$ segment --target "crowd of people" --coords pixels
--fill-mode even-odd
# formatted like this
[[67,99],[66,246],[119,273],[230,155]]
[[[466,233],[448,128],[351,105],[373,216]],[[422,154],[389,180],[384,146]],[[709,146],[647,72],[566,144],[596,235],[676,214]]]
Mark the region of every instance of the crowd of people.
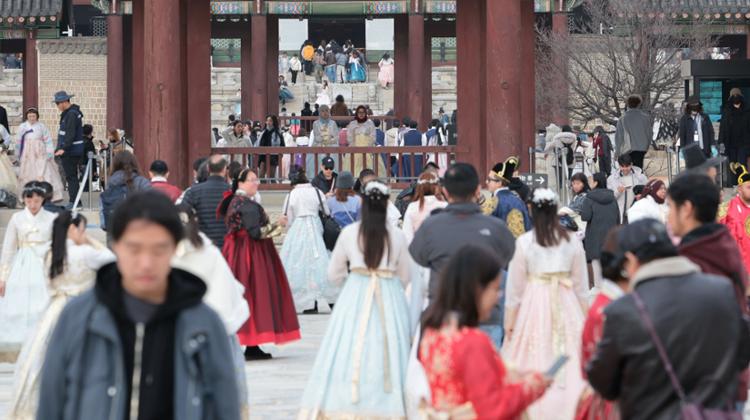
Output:
[[[124,146],[113,153],[107,185],[102,194],[102,227],[107,233],[107,244],[99,244],[86,233],[87,221],[80,213],[57,205],[64,180],[72,188],[68,169],[79,171],[86,142],[66,133],[86,135],[81,114],[65,92],[58,93],[62,134],[55,149],[35,110],[27,111],[21,158],[43,163],[44,174],[25,179],[19,195],[24,205],[9,221],[0,255],[0,344],[20,346],[9,412],[10,419],[145,418],[240,419],[249,415],[244,363],[274,358],[264,345],[291,343],[303,337],[299,316],[333,310],[300,401],[299,419],[350,418],[538,419],[687,418],[738,418],[747,399],[750,358],[748,271],[750,260],[750,173],[742,162],[732,162],[737,194],[725,201],[716,180],[719,161],[699,140],[681,147],[688,168],[671,182],[645,176],[635,128],[643,112],[631,113],[613,145],[600,129],[593,139],[610,162],[584,170],[561,157],[556,168],[570,179],[571,198],[565,201],[549,188],[532,189],[519,179],[520,158],[515,155],[493,165],[483,178],[469,163],[449,163],[440,156],[409,156],[408,174],[378,153],[338,162],[339,156],[301,157],[297,152],[246,159],[216,154],[195,161],[193,183],[182,186],[170,183],[167,163],[157,159],[143,172],[131,151]],[[308,145],[421,145],[442,140],[444,123],[438,119],[422,134],[411,120],[382,131],[360,105],[348,126],[340,128],[323,105],[307,136]],[[264,126],[232,120],[220,140],[240,147],[254,135],[260,147],[286,147],[288,136],[275,115],[269,115]],[[278,178],[283,173],[292,186],[277,216],[264,209],[260,190],[261,180]],[[550,141],[549,150],[573,147],[580,140],[568,126]],[[380,175],[413,180],[413,185],[396,196]],[[689,111],[695,127],[703,127],[700,111]],[[65,177],[55,165],[54,154],[60,154]]]

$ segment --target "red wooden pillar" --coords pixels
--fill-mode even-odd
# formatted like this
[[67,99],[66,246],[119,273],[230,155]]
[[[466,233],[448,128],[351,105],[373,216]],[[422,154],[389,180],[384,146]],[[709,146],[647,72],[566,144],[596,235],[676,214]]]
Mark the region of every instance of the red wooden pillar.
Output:
[[38,93],[38,60],[36,34],[34,30],[29,30],[25,42],[25,47],[23,73],[23,105],[24,111],[30,107],[38,107],[39,102]]
[[427,129],[432,118],[432,110],[433,106],[432,101],[432,35],[429,31],[425,33],[424,45],[422,46],[424,56],[423,60],[422,83],[423,88],[422,93],[422,112],[419,118],[420,127],[423,131]]
[[407,95],[406,91],[407,83],[407,70],[409,67],[409,36],[408,27],[409,25],[408,16],[404,15],[397,15],[394,20],[394,76],[393,93],[394,113],[399,118],[406,116],[407,108]]
[[520,64],[522,68],[521,75],[522,79],[521,84],[521,123],[522,149],[520,158],[522,163],[522,170],[526,171],[530,170],[532,162],[529,162],[528,153],[529,147],[535,147],[535,134],[536,130],[535,115],[535,60],[536,42],[535,25],[534,4],[534,0],[522,0],[521,5],[521,44],[520,51],[521,57]]
[[242,108],[242,113],[254,120],[263,120],[267,111],[268,101],[268,65],[267,60],[268,50],[268,18],[264,15],[253,15],[251,18],[251,29],[250,50],[243,47],[243,56],[246,51],[250,53],[249,68],[245,70],[244,65],[245,61],[243,58],[243,70],[249,72],[250,84],[245,84],[243,79],[243,90],[249,90],[249,109]]
[[[482,30],[486,0],[463,0],[456,3],[457,11],[456,29],[457,45],[457,106],[458,128],[457,161],[473,164],[483,177],[486,165],[484,129],[485,121],[485,105],[484,84],[485,66],[483,62],[484,48],[483,30]],[[497,74],[496,70],[492,73]]]
[[124,50],[123,16],[119,14],[111,14],[107,16],[107,105],[106,123],[108,128],[124,128],[125,124],[124,117]]
[[131,63],[132,67],[131,77],[132,93],[131,109],[130,110],[132,125],[132,133],[130,133],[134,142],[134,151],[139,162],[143,165],[151,163],[147,163],[145,129],[146,117],[144,107],[145,90],[144,79],[145,72],[144,68],[145,56],[146,54],[144,50],[145,43],[144,36],[145,14],[145,0],[136,0],[133,2],[132,25],[132,50],[131,48],[132,59]]
[[[184,11],[179,0],[144,0],[143,31],[145,42],[142,50],[144,58],[143,74],[144,88],[142,106],[136,103],[134,112],[143,112],[143,125],[144,135],[136,146],[136,150],[141,149],[141,165],[148,165],[157,158],[167,162],[174,181],[183,185],[189,182],[191,175],[184,141],[186,122],[189,116],[179,117],[185,111],[185,69],[183,58],[183,43]],[[210,131],[204,134],[205,141],[209,140]]]
[[248,26],[247,30],[242,33],[240,44],[241,54],[240,52],[241,80],[241,112],[243,120],[252,119],[251,114],[251,91],[253,80],[252,57],[251,26]]
[[407,71],[406,101],[407,105],[406,113],[411,118],[419,122],[422,129],[426,126],[423,120],[424,96],[424,81],[425,63],[423,50],[425,45],[425,36],[424,19],[423,15],[417,14],[412,14],[408,16],[408,31],[409,37],[408,41],[409,61]]
[[210,58],[211,22],[210,3],[206,1],[192,1],[186,0],[187,25],[185,44],[186,57],[186,86],[187,136],[188,165],[201,156],[207,156],[210,152],[211,118],[211,77]]
[[267,94],[267,98],[266,113],[271,114],[278,115],[280,110],[279,92],[278,71],[279,41],[279,21],[277,17],[267,16],[267,35],[266,60]]
[[[558,91],[553,95],[556,99],[552,106],[552,117],[554,122],[559,125],[568,124],[569,120],[567,108],[569,92],[569,87],[566,78],[562,75],[567,73],[568,69],[567,61],[567,57],[555,51],[551,51],[553,58],[556,62],[556,66],[559,70],[558,72],[559,76],[554,84],[556,90]],[[568,36],[569,32],[567,12],[560,11],[559,3],[552,17],[552,30],[556,35],[563,36]]]

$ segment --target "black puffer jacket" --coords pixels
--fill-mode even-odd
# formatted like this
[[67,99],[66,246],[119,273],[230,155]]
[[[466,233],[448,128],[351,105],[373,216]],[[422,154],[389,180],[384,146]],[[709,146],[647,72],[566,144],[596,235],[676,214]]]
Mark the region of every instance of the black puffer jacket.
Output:
[[[699,268],[684,257],[672,257],[653,261],[642,266],[631,282],[644,303],[677,377],[689,400],[709,408],[733,409],[740,372],[750,362],[750,331],[736,304],[732,285],[723,278],[700,273]],[[680,401],[674,390],[654,344],[642,321],[632,295],[626,295],[605,308],[603,335],[591,360],[586,369],[591,386],[605,398],[618,401],[623,419],[680,419]]]
[[230,191],[230,185],[220,176],[212,175],[204,182],[192,186],[185,191],[183,202],[188,204],[196,211],[198,218],[200,230],[209,237],[216,246],[220,248],[223,246],[224,240],[227,230],[224,220],[217,217],[217,208],[223,199],[223,195],[226,191]]
[[742,147],[750,147],[750,112],[742,99],[740,108],[735,108],[731,103],[727,104],[722,111],[722,115],[720,123],[719,136],[719,142],[724,144],[727,149],[736,149]]
[[618,225],[620,221],[619,208],[613,190],[598,188],[588,192],[582,203],[580,213],[582,220],[587,222],[584,243],[587,261],[596,260],[600,258],[601,252],[606,236],[610,229]]

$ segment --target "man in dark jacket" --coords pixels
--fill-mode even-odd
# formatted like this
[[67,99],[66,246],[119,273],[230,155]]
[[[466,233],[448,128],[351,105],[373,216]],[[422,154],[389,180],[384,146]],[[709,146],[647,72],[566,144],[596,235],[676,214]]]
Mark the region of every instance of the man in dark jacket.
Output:
[[[719,143],[724,144],[726,154],[730,163],[736,162],[747,166],[747,161],[750,156],[750,111],[748,110],[743,97],[741,93],[730,97],[728,103],[722,111],[722,116],[720,121],[719,136]],[[730,177],[732,185],[736,185],[736,177]]]
[[735,289],[738,304],[744,313],[748,313],[746,300],[747,274],[738,246],[725,225],[717,223],[717,213],[720,203],[720,189],[708,176],[700,174],[684,174],[673,181],[668,190],[667,202],[669,207],[668,222],[674,235],[682,238],[678,248],[681,255],[686,257],[699,266],[703,272],[722,276],[729,280]]
[[116,210],[112,227],[113,247],[118,262],[106,265],[99,270],[94,288],[74,299],[63,311],[52,335],[55,350],[47,352],[41,379],[40,396],[45,403],[39,405],[37,418],[69,420],[80,419],[239,419],[239,395],[232,363],[226,363],[233,358],[224,326],[217,314],[202,302],[207,287],[201,279],[185,271],[171,268],[171,261],[183,234],[183,227],[176,209],[166,196],[158,192],[136,193]]
[[78,105],[71,104],[70,100],[73,96],[64,91],[60,91],[54,94],[54,101],[58,109],[61,113],[58,135],[58,141],[55,156],[60,157],[65,175],[69,196],[70,205],[72,205],[78,193],[79,187],[78,166],[83,155],[84,150],[83,129],[83,116]]
[[10,129],[6,110],[4,107],[0,106],[0,125],[3,125],[10,134]]
[[633,292],[615,301],[605,308],[603,335],[586,369],[591,386],[606,399],[618,401],[622,419],[680,419],[681,402],[671,383],[666,370],[636,302],[642,302],[656,335],[662,343],[675,375],[690,401],[708,408],[733,410],[739,374],[750,363],[750,330],[734,300],[733,288],[724,278],[700,273],[699,267],[677,254],[664,225],[654,219],[644,219],[624,227],[617,235],[619,268],[629,276]]
[[[465,163],[457,163],[446,171],[443,181],[443,192],[449,204],[444,210],[425,219],[421,226],[417,231],[409,248],[410,253],[417,264],[431,269],[429,293],[432,297],[437,290],[441,271],[455,251],[465,245],[470,244],[484,247],[494,255],[505,270],[515,250],[515,240],[504,221],[494,217],[483,215],[476,199],[481,194],[478,175],[474,167]],[[502,340],[503,311],[499,301],[489,320],[481,326],[492,338],[494,343],[499,346]]]
[[192,186],[186,191],[181,202],[188,204],[195,210],[198,217],[199,225],[199,229],[210,238],[217,247],[221,248],[224,242],[224,238],[227,232],[225,222],[217,217],[217,209],[223,198],[223,194],[231,189],[230,185],[226,182],[227,162],[221,155],[214,155],[209,158],[208,165],[208,169],[209,175],[206,181]]
[[703,105],[697,97],[691,97],[688,100],[684,113],[680,119],[678,132],[681,149],[682,148],[694,143],[698,144],[706,157],[712,157],[712,146],[714,146],[715,141],[713,125],[709,117],[703,110]]
[[311,182],[312,185],[328,196],[332,196],[338,174],[334,170],[335,164],[334,159],[328,156],[323,158],[321,164],[321,170]]

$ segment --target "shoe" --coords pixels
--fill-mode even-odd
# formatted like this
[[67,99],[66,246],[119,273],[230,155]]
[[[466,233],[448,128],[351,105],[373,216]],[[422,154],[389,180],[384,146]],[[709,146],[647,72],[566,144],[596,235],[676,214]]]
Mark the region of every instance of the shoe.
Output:
[[246,361],[259,360],[265,360],[272,359],[272,355],[268,353],[263,352],[258,346],[248,346],[244,353],[244,357]]
[[302,314],[303,313],[305,315],[317,314],[319,313],[317,308],[312,308],[314,309],[303,310]]

